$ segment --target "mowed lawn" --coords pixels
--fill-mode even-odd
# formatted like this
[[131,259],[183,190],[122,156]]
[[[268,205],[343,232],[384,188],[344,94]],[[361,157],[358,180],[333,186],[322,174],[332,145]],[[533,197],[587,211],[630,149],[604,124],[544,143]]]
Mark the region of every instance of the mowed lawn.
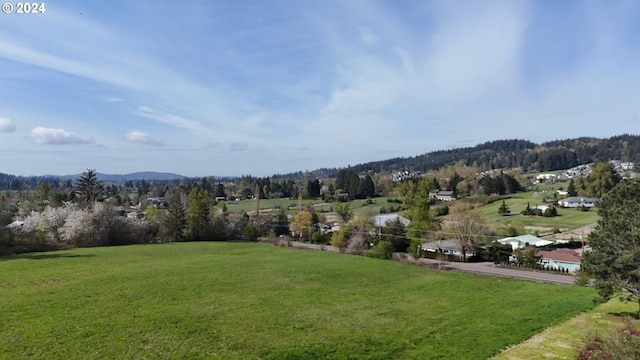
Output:
[[[366,204],[367,199],[350,200],[350,209],[356,213],[362,212],[369,213],[373,215],[379,214],[381,206],[392,206],[397,208],[399,204],[387,202],[388,197],[377,197],[370,200],[372,204]],[[283,209],[287,214],[291,215],[297,213],[298,201],[297,199],[276,198],[278,199],[261,199],[259,203],[260,209],[264,211],[273,211],[277,208]],[[226,202],[228,211],[233,212],[250,212],[255,211],[256,203],[254,199],[244,200]],[[309,205],[313,205],[315,212],[330,212],[337,202],[330,203],[317,199],[304,199],[300,202],[305,209]]]
[[53,359],[211,358],[284,359],[486,359],[509,345],[516,344],[552,325],[558,324],[592,307],[593,289],[575,286],[562,286],[452,272],[443,273],[403,263],[317,251],[288,249],[253,243],[209,243],[201,242],[76,249],[68,251],[30,254],[0,258],[0,296],[2,303],[0,314],[0,357],[9,359],[32,358]]
[[536,226],[569,230],[579,228],[597,222],[600,218],[597,212],[597,207],[585,212],[581,212],[574,208],[568,208],[556,207],[559,216],[555,217],[527,216],[517,215],[522,211],[526,209],[527,205],[533,207],[546,204],[540,198],[531,196],[529,193],[512,195],[513,197],[505,200],[505,204],[508,206],[511,213],[518,216],[504,218],[498,214],[498,209],[502,204],[502,200],[496,201],[490,204],[485,205],[479,208],[479,212],[483,214],[488,221],[503,221],[516,220],[527,226]]

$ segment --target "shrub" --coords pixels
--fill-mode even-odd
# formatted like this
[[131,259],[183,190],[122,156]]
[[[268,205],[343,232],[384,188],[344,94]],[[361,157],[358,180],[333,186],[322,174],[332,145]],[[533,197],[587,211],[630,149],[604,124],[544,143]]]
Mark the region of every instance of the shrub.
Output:
[[390,259],[393,252],[392,246],[388,242],[384,241],[380,241],[369,250],[366,254],[367,257],[385,259]]
[[347,237],[346,237],[344,232],[342,229],[338,231],[333,233],[331,237],[330,244],[335,247],[339,249],[340,252],[344,252],[348,245]]
[[439,216],[445,216],[449,214],[449,207],[446,205],[445,205],[438,207],[436,210],[436,215]]
[[629,318],[623,319],[623,326],[615,330],[609,336],[600,336],[596,335],[590,336],[583,340],[583,345],[579,352],[577,359],[582,360],[617,360],[640,359],[640,330],[634,327]]

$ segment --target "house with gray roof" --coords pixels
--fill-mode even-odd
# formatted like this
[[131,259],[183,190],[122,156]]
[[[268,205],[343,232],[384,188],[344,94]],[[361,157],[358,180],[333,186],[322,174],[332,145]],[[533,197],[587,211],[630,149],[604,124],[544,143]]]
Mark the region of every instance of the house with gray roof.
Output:
[[599,200],[598,198],[580,197],[567,197],[569,198],[562,199],[558,201],[559,205],[566,208],[574,208],[579,206],[586,207],[592,207],[596,206],[596,205]]

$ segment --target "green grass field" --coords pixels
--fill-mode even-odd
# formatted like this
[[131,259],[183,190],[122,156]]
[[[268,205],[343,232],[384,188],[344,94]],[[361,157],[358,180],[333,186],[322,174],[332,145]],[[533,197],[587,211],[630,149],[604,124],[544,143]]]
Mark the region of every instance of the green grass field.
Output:
[[[557,207],[558,217],[522,216],[510,217],[509,220],[516,220],[527,226],[531,226],[551,228],[557,228],[566,230],[570,230],[582,227],[597,222],[599,218],[596,207],[587,212],[581,212],[572,208],[565,208]],[[513,197],[504,200],[512,214],[518,214],[527,207],[528,203],[532,207],[545,204],[541,196],[536,197],[529,193],[513,194]],[[487,220],[492,221],[505,221],[506,218],[501,217],[498,213],[498,209],[503,202],[500,200],[480,207],[478,211],[484,215]]]
[[[367,200],[365,199],[350,201],[350,207],[355,213],[366,212],[366,213],[379,214],[381,206],[387,206],[391,205],[398,208],[398,204],[391,204],[387,203],[387,197],[372,198],[373,204],[365,204]],[[278,207],[285,210],[286,213],[291,215],[297,212],[298,199],[260,199],[260,210],[271,211]],[[247,212],[254,211],[256,206],[255,200],[241,200],[239,201],[230,201],[226,203],[229,212]],[[303,199],[302,202],[303,207],[313,204],[315,212],[329,212],[335,203],[328,203],[322,200],[312,199]]]
[[452,272],[445,273],[401,263],[326,252],[287,249],[252,243],[171,243],[164,244],[78,249],[58,252],[26,254],[0,258],[2,311],[0,315],[0,357],[10,359],[184,358],[341,359],[483,359],[499,353],[501,349],[520,342],[550,326],[560,323],[592,307],[593,289],[574,286],[562,286]]

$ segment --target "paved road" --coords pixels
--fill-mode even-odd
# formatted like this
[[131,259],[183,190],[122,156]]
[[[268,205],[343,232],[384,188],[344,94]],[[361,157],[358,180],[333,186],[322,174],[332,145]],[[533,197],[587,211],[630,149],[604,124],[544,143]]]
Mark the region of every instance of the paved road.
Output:
[[468,263],[446,262],[423,258],[418,260],[419,263],[423,262],[435,264],[439,263],[448,268],[469,272],[493,275],[534,281],[567,285],[575,285],[575,280],[574,276],[557,274],[537,271],[533,271],[521,269],[515,269],[507,267],[500,267],[496,266],[492,263]]
[[[528,280],[539,282],[551,283],[567,285],[575,285],[575,276],[550,273],[505,267],[498,267],[493,264],[488,262],[480,263],[465,263],[441,261],[425,258],[419,258],[421,259],[409,261],[418,264],[439,264],[447,268],[476,273]],[[271,241],[266,241],[275,245],[303,248],[316,250],[331,251],[337,252],[339,250],[329,245],[319,245],[289,241],[291,239],[279,239],[275,243]]]

